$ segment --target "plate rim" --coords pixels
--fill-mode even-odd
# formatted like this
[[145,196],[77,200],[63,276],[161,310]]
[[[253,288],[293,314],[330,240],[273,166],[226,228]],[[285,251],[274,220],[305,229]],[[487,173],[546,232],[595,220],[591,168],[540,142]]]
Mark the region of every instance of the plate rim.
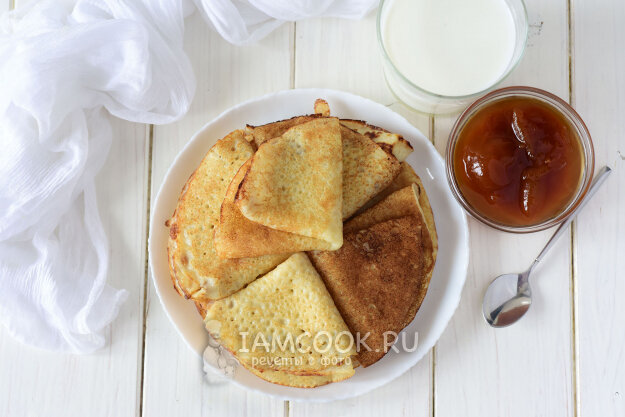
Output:
[[[190,147],[212,126],[217,124],[230,114],[252,104],[265,101],[283,95],[302,94],[309,93],[323,98],[325,94],[345,98],[350,102],[354,100],[365,102],[370,105],[379,106],[384,106],[392,116],[416,130],[426,140],[418,139],[427,146],[440,164],[445,168],[445,161],[428,137],[401,115],[384,105],[368,98],[352,93],[340,90],[324,88],[296,88],[276,91],[249,99],[228,108],[206,123],[194,133],[180,150],[164,174],[151,210],[156,213],[163,197],[163,191],[172,172]],[[346,393],[325,397],[310,397],[302,398],[265,391],[261,388],[245,385],[235,379],[227,381],[243,389],[269,396],[276,399],[303,402],[326,402],[356,397],[372,391],[393,381],[414,367],[436,344],[449,324],[459,305],[464,286],[467,278],[470,252],[468,223],[466,214],[454,199],[453,201],[460,209],[459,220],[461,224],[460,233],[462,240],[459,247],[462,257],[459,272],[462,272],[462,281],[458,288],[456,296],[449,303],[454,305],[449,310],[448,317],[443,317],[443,324],[432,328],[429,334],[434,334],[434,342],[406,368],[392,373],[384,380],[373,383],[364,390],[354,393]],[[156,216],[152,216],[150,220],[148,243],[148,257],[152,282],[163,310],[178,335],[192,352],[201,357],[189,340],[185,336],[170,313],[169,309],[163,298],[162,290],[155,274],[154,257],[154,232],[156,225]],[[173,285],[165,287],[173,291]],[[285,388],[296,388],[276,385]],[[306,390],[302,389],[303,393],[312,389]],[[445,180],[445,186],[449,187]]]

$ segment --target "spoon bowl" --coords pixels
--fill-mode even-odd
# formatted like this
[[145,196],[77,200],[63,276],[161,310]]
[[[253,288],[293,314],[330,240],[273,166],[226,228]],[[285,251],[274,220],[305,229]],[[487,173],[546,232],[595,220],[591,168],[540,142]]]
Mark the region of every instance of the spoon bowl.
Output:
[[526,272],[522,274],[505,274],[498,277],[490,284],[485,294],[483,304],[483,311],[484,317],[489,324],[494,327],[505,327],[512,324],[521,318],[529,309],[531,305],[531,290],[527,281],[528,273]]

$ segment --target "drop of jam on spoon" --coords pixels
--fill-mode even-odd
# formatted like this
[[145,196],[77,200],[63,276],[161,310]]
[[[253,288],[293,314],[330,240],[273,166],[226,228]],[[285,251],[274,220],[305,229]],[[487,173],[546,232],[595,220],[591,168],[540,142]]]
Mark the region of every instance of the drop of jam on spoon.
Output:
[[554,107],[537,99],[521,96],[504,98],[488,104],[476,111],[466,123],[459,134],[453,157],[454,173],[458,187],[465,199],[474,209],[493,221],[512,226],[526,226],[538,224],[555,216],[572,201],[581,184],[584,162],[584,154],[580,139],[564,115]]

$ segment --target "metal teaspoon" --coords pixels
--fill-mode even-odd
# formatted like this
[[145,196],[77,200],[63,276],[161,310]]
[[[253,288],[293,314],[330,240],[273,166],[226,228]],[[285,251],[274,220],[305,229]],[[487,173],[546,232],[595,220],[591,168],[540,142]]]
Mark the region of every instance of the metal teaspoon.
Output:
[[519,320],[529,309],[532,299],[529,278],[532,271],[554,244],[564,233],[569,225],[601,186],[611,171],[610,167],[604,166],[597,174],[593,181],[589,190],[580,204],[559,227],[526,272],[519,273],[503,274],[494,279],[488,287],[483,300],[483,314],[486,321],[493,327],[499,328],[508,326]]

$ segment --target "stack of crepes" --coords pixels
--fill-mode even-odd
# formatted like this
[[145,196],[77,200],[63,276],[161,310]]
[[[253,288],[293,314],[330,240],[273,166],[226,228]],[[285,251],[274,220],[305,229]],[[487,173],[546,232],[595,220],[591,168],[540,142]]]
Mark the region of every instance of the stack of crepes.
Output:
[[[296,387],[314,387],[350,378],[356,366],[369,366],[382,358],[388,349],[384,332],[398,333],[412,321],[426,293],[436,258],[437,240],[434,219],[422,182],[405,160],[413,149],[403,137],[360,121],[331,118],[328,103],[317,99],[314,114],[237,130],[216,142],[184,186],[176,210],[167,224],[170,232],[168,251],[170,270],[175,289],[186,298],[193,300],[204,319],[209,333],[250,371],[269,382]],[[355,339],[367,334],[367,349],[356,350]]]

